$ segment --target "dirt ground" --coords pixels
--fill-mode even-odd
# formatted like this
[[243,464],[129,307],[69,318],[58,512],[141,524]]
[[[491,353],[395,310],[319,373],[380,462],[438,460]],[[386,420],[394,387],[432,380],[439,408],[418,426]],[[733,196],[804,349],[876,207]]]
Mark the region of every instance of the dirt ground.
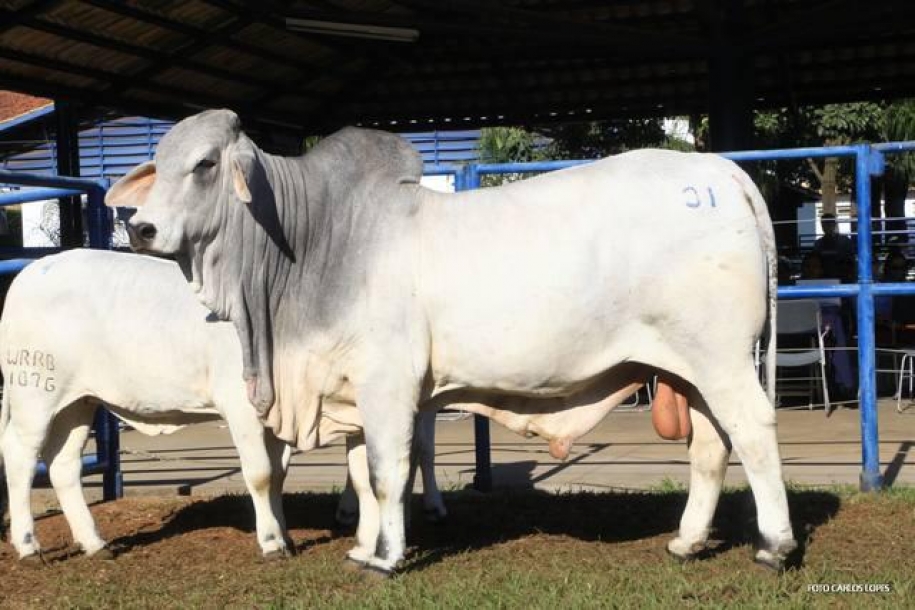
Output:
[[[534,605],[539,607],[571,580],[580,583],[560,596],[572,604],[599,602],[608,591],[623,587],[632,574],[642,574],[644,587],[657,577],[659,589],[647,603],[701,605],[710,602],[766,600],[768,592],[811,606],[826,598],[806,597],[805,586],[822,582],[892,583],[894,591],[883,605],[911,592],[915,570],[915,494],[866,496],[840,490],[795,490],[790,493],[792,520],[802,548],[794,569],[780,580],[750,562],[756,515],[749,492],[725,492],[719,506],[711,551],[685,572],[663,551],[676,526],[687,496],[680,490],[652,493],[549,494],[544,492],[446,493],[450,516],[446,525],[433,525],[417,520],[409,538],[414,545],[397,588],[364,597],[365,578],[345,571],[341,559],[352,544],[350,533],[336,530],[333,517],[337,497],[331,494],[297,494],[285,496],[285,508],[297,556],[269,563],[261,559],[253,532],[253,512],[248,497],[234,495],[211,498],[136,497],[92,506],[100,531],[117,553],[115,561],[90,560],[77,553],[62,515],[51,510],[37,520],[37,534],[45,551],[43,565],[20,565],[10,544],[0,544],[0,608],[88,607],[286,607],[424,604],[465,607],[500,599],[496,606],[513,607],[511,591],[536,586],[524,580],[549,569],[534,581],[554,583]],[[436,599],[435,590],[454,591]],[[594,585],[593,596],[578,598]],[[746,583],[733,575],[751,574]]]

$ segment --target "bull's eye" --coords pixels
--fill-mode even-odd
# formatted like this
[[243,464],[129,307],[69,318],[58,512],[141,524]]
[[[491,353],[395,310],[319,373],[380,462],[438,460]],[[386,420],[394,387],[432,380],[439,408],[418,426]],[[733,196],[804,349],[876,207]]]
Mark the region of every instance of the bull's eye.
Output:
[[208,170],[216,165],[216,161],[209,159],[205,158],[198,161],[198,162],[194,169],[195,172]]

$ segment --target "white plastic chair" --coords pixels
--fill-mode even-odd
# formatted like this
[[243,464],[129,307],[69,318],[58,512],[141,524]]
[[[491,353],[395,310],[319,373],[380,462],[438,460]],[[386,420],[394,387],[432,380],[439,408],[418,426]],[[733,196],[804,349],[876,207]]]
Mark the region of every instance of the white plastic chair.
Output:
[[808,381],[808,387],[806,394],[812,397],[808,408],[813,409],[813,394],[814,382],[819,379],[826,415],[830,415],[831,410],[826,373],[826,354],[824,346],[824,338],[829,329],[824,329],[821,319],[819,303],[811,298],[800,300],[779,300],[777,306],[777,333],[780,338],[789,336],[798,337],[808,336],[810,340],[810,348],[796,348],[778,349],[776,357],[776,369],[781,368],[813,367],[817,374],[806,377],[791,377],[792,381]]
[[634,408],[639,406],[641,402],[640,397],[642,389],[646,391],[649,408],[653,401],[653,394],[656,389],[657,380],[657,376],[653,376],[651,381],[645,384],[644,388],[641,388],[634,393],[630,398],[631,402],[625,402],[621,403],[620,407],[624,408]]
[[[902,413],[911,405],[911,401],[915,399],[913,396],[913,380],[915,380],[915,350],[903,350],[898,373],[898,383],[897,392],[895,397],[897,402],[896,408],[898,413]],[[908,390],[910,399],[910,403],[904,407],[902,405],[902,391],[905,379],[908,379]]]

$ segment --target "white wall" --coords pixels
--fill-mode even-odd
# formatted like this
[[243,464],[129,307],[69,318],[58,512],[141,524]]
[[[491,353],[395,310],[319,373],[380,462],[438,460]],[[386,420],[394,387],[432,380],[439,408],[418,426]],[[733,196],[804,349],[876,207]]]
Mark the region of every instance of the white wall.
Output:
[[454,184],[454,175],[445,175],[443,176],[423,176],[421,180],[421,184],[426,187],[441,192],[452,193],[455,191]]

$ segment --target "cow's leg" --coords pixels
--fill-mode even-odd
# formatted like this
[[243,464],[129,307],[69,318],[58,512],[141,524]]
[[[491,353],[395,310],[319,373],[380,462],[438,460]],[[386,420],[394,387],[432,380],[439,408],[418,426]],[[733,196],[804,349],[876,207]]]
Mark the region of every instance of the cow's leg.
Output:
[[112,554],[105,550],[106,544],[99,534],[85,499],[82,486],[82,452],[87,441],[92,421],[97,405],[88,401],[81,400],[64,409],[53,419],[43,453],[49,469],[49,477],[75,541],[88,556],[94,556],[110,559]]
[[274,436],[257,420],[254,410],[248,405],[244,404],[226,410],[225,417],[232,437],[240,458],[242,473],[253,502],[255,513],[257,538],[264,557],[273,558],[285,556],[288,552],[285,533],[281,523],[283,519],[281,489],[276,502],[271,500],[274,484],[273,468],[267,444],[271,442],[268,438]]
[[[40,546],[34,531],[34,521],[31,509],[31,489],[39,454],[48,430],[49,422],[44,416],[47,411],[40,405],[36,405],[27,417],[28,421],[22,422],[12,412],[0,440],[0,449],[4,457],[10,517],[10,540],[19,555],[20,560],[26,560],[39,556]],[[8,384],[5,392],[9,393],[13,391]],[[7,395],[3,401],[11,400]],[[6,404],[5,408],[9,409],[11,405]]]
[[683,559],[689,558],[702,550],[705,546],[728,464],[730,449],[728,442],[709,419],[705,405],[701,404],[691,410],[692,432],[689,439],[690,475],[689,496],[677,536],[668,545],[668,550],[674,555]]
[[[342,526],[349,527],[356,524],[359,518],[359,500],[353,486],[351,468],[348,468],[344,488],[340,496],[335,514],[335,519],[338,524]],[[349,436],[346,441],[349,442]]]
[[435,435],[436,411],[426,411],[420,413],[417,418],[417,429],[414,438],[414,452],[418,461],[423,483],[423,502],[425,518],[431,522],[442,522],[447,516],[447,511],[435,477]]
[[292,454],[292,446],[277,438],[268,428],[264,430],[265,444],[271,464],[270,504],[272,508],[272,513],[275,517],[288,547],[291,548],[291,542],[288,537],[283,502],[283,490]]
[[777,569],[783,567],[786,558],[796,547],[790,522],[777,438],[774,407],[768,400],[757,379],[752,362],[740,374],[730,376],[710,365],[705,369],[716,374],[703,383],[696,384],[706,401],[712,414],[728,436],[742,463],[755,498],[761,540],[755,557],[758,562]]
[[383,574],[390,574],[404,557],[405,543],[404,499],[410,468],[410,453],[414,423],[414,412],[417,399],[418,387],[399,388],[390,384],[397,381],[397,376],[385,370],[375,383],[360,385],[357,401],[363,419],[368,461],[372,487],[379,506],[380,528],[374,557],[368,562],[367,567]]
[[348,481],[354,494],[358,499],[358,505],[354,511],[358,518],[358,525],[356,533],[356,546],[347,553],[347,558],[360,564],[366,564],[374,555],[378,538],[380,521],[378,505],[371,485],[367,458],[366,445],[362,435],[348,435],[346,439],[348,472]]
[[[413,490],[416,470],[420,470],[423,480],[423,503],[425,516],[428,521],[435,523],[443,521],[446,517],[447,513],[441,493],[437,486],[434,469],[435,451],[435,411],[421,412],[417,417],[417,426],[411,453],[411,467],[407,490]],[[357,523],[362,500],[354,489],[352,479],[352,469],[348,469],[345,485],[336,509],[335,518],[338,524],[349,527]]]

